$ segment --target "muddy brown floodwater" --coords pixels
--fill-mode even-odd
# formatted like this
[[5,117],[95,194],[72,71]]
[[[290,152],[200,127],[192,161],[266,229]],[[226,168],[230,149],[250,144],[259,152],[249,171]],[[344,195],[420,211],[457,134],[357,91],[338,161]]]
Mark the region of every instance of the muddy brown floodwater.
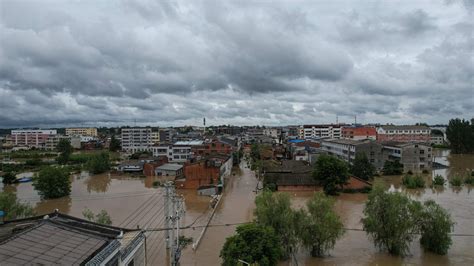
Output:
[[[87,172],[72,176],[72,191],[70,196],[52,200],[41,200],[30,182],[6,186],[2,190],[15,192],[19,200],[31,203],[39,215],[51,212],[56,208],[65,213],[80,217],[84,208],[88,208],[95,212],[105,209],[110,215],[114,225],[130,228],[164,228],[164,201],[162,188],[153,188],[152,183],[160,178],[154,177],[141,178],[121,175],[107,174],[90,176]],[[398,265],[402,264],[431,265],[474,265],[474,237],[453,237],[453,245],[446,256],[439,256],[421,251],[418,241],[414,241],[411,248],[411,255],[404,258],[394,257],[376,250],[364,232],[356,231],[347,231],[343,238],[338,241],[330,256],[323,258],[311,258],[308,252],[301,250],[297,255],[298,265]],[[455,233],[474,234],[474,196],[471,192],[473,187],[452,188],[449,184],[440,189],[405,190],[401,185],[401,175],[376,178],[384,182],[393,190],[402,190],[418,200],[432,199],[448,210],[456,223],[454,229]],[[225,191],[211,224],[225,224],[251,221],[253,217],[255,190],[257,183],[254,173],[243,164],[233,170],[235,174],[228,179]],[[236,226],[209,227],[196,251],[189,247],[184,250],[181,259],[181,265],[218,265],[222,262],[218,256],[226,238],[233,234]],[[336,210],[343,220],[346,228],[362,228],[360,221],[364,204],[367,199],[367,194],[343,194],[337,197]],[[182,226],[194,223],[202,226],[211,210],[209,206],[210,197],[197,196],[195,190],[178,190],[177,193],[184,196],[186,212],[181,222]],[[439,174],[448,179],[457,174],[463,174],[469,169],[474,169],[474,155],[452,155],[446,150],[435,150],[435,160],[441,163],[450,165],[449,169],[438,169],[424,176],[428,182],[434,175]],[[169,261],[163,232],[147,233],[147,253],[148,265],[168,265]],[[307,192],[291,193],[294,206],[303,206],[313,193]],[[184,235],[197,239],[202,229],[191,229],[183,230]],[[289,262],[282,262],[281,265],[289,265]],[[25,172],[25,177],[32,174]]]

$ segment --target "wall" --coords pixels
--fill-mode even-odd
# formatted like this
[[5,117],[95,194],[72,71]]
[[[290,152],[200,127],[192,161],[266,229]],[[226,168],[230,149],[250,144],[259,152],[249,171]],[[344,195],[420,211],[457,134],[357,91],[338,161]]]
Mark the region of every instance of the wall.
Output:
[[203,185],[210,185],[210,181],[212,177],[212,184],[217,185],[220,175],[220,168],[214,167],[207,167],[205,161],[200,161],[200,162],[184,165],[184,171],[185,181],[180,183],[178,186],[179,188],[190,189],[196,189]]

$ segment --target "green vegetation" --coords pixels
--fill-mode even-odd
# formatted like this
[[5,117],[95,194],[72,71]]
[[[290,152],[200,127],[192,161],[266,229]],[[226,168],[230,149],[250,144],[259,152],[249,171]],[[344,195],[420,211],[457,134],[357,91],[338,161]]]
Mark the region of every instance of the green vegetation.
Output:
[[433,180],[433,185],[436,186],[443,186],[445,183],[446,182],[444,178],[440,175],[436,175]]
[[109,155],[107,152],[103,152],[99,154],[95,154],[89,158],[86,164],[86,168],[90,173],[94,174],[98,174],[103,173],[109,170],[110,168],[110,162]]
[[73,151],[73,147],[71,145],[70,141],[67,139],[61,139],[58,144],[57,147],[58,152],[60,152],[60,154],[58,158],[58,163],[61,164],[66,164],[69,160],[69,158]]
[[109,146],[109,151],[114,152],[120,151],[121,147],[120,139],[119,141],[116,137],[115,139],[115,135],[112,135],[111,140]]
[[315,164],[315,168],[313,172],[313,176],[323,188],[325,193],[329,195],[336,195],[339,189],[340,190],[342,185],[346,184],[349,177],[349,168],[347,163],[333,156],[325,155],[321,155],[318,159]]
[[368,199],[363,212],[365,216],[362,220],[363,228],[372,239],[374,243],[379,249],[386,250],[391,254],[404,256],[408,253],[410,244],[414,239],[416,234],[421,234],[420,242],[425,250],[434,252],[438,254],[446,254],[451,244],[451,240],[449,234],[452,231],[453,225],[451,218],[447,212],[433,201],[426,201],[423,205],[416,201],[412,200],[405,195],[399,192],[386,192],[384,188],[380,184],[376,184]]
[[16,181],[16,177],[15,173],[11,172],[6,172],[3,176],[3,181],[2,179],[3,184],[12,184]]
[[382,169],[384,175],[401,175],[403,172],[403,164],[402,164],[397,160],[394,161],[386,160],[383,167],[383,171]]
[[239,265],[239,259],[249,263],[263,266],[276,265],[281,255],[281,251],[277,236],[272,228],[253,223],[237,226],[236,234],[226,239],[226,241],[220,253],[220,256],[223,260],[222,265],[229,266]]
[[464,179],[464,183],[470,185],[474,185],[474,174],[473,176],[471,172],[471,175],[467,174]]
[[82,211],[82,214],[84,217],[86,219],[93,222],[106,225],[111,225],[112,223],[112,221],[110,215],[105,210],[101,210],[98,214],[94,214],[90,209],[86,208]]
[[304,218],[300,220],[301,228],[299,229],[303,246],[311,250],[311,255],[314,257],[321,257],[334,247],[336,240],[340,238],[344,233],[343,225],[341,219],[333,210],[335,200],[318,191],[307,203],[308,213],[300,215]]
[[39,173],[33,178],[33,186],[43,198],[57,198],[69,195],[71,191],[71,181],[69,177],[69,173],[66,169],[50,166],[48,166],[41,169]]
[[364,153],[357,153],[350,171],[352,175],[362,179],[367,180],[371,179],[374,175],[376,169],[375,168],[370,162],[366,154]]
[[146,156],[152,156],[152,152],[148,151],[140,151],[142,152],[137,152],[131,155],[130,158],[131,159],[136,160],[141,158],[139,157]]
[[402,180],[403,185],[410,189],[423,188],[425,187],[425,180],[419,175],[411,176],[413,175],[405,175]]
[[467,120],[457,118],[455,119],[451,119],[447,128],[446,132],[447,138],[449,141],[452,153],[457,153],[455,154],[464,153],[474,153],[474,120],[471,121],[471,123]]
[[254,213],[257,224],[267,227],[272,227],[278,238],[277,244],[282,248],[282,259],[288,259],[296,250],[298,242],[297,221],[295,213],[292,209],[289,195],[287,194],[272,193],[271,191],[265,190],[257,196],[255,200],[256,206]]
[[450,182],[451,186],[458,187],[462,186],[463,180],[459,175],[454,175],[456,176],[451,177]]
[[422,211],[421,218],[422,222],[421,227],[421,236],[420,243],[425,251],[430,251],[442,255],[446,254],[448,250],[452,243],[450,233],[453,229],[454,224],[451,219],[450,214],[444,209],[437,204],[433,200],[429,200],[424,203],[424,210]]
[[35,215],[33,208],[28,204],[24,204],[18,201],[15,194],[8,192],[0,192],[0,210],[4,211],[5,215],[4,220],[10,220],[23,218],[30,217]]

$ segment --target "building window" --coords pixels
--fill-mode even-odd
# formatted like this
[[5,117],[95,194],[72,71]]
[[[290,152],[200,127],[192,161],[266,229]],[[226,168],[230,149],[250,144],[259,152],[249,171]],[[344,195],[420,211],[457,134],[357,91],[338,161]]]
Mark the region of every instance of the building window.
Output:
[[420,150],[420,154],[424,154],[424,150]]

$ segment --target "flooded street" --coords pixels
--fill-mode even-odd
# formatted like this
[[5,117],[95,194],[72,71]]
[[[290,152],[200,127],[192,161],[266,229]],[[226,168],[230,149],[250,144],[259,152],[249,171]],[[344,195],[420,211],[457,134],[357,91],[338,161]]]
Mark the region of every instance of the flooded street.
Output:
[[[72,176],[72,191],[70,196],[58,199],[41,201],[31,183],[23,183],[7,186],[2,190],[14,192],[20,200],[32,204],[38,214],[50,213],[56,208],[63,212],[80,218],[85,207],[96,213],[104,208],[110,215],[114,225],[130,228],[164,228],[164,191],[163,187],[153,188],[153,183],[158,177],[139,178],[127,175],[106,174],[91,176],[86,172]],[[377,250],[364,232],[349,230],[337,243],[330,256],[325,258],[310,258],[309,253],[302,250],[297,255],[298,265],[394,265],[407,264],[440,265],[474,265],[474,237],[453,236],[453,244],[446,257],[422,252],[417,239],[413,242],[410,256],[404,258],[394,257]],[[255,191],[257,183],[253,172],[242,163],[239,169],[234,167],[232,176],[228,178],[222,199],[210,224],[221,225],[251,221],[253,217]],[[444,188],[433,189],[428,186],[424,189],[406,191],[414,198],[421,201],[432,199],[448,210],[456,223],[454,227],[454,233],[465,234],[474,234],[474,197],[471,187],[453,188],[447,183]],[[195,252],[190,245],[182,252],[181,265],[220,265],[219,254],[226,238],[234,233],[236,225],[209,227]],[[210,211],[210,197],[198,196],[194,190],[177,190],[177,194],[183,195],[185,202],[185,215],[182,219],[181,226],[192,224],[199,226],[205,224]],[[367,194],[343,194],[337,197],[336,210],[344,222],[345,227],[351,229],[363,228],[360,222]],[[435,150],[435,160],[451,166],[447,169],[438,169],[425,175],[426,181],[439,174],[448,179],[452,176],[465,173],[467,169],[474,169],[474,155],[450,155],[448,151]],[[147,249],[148,265],[168,265],[168,260],[164,232],[147,232]],[[400,190],[401,176],[377,177],[390,188]],[[291,193],[294,206],[303,206],[312,193],[308,192]],[[190,228],[182,231],[183,234],[196,240],[201,232],[202,228]],[[279,265],[289,265],[289,262],[283,262]],[[31,172],[23,175],[30,176]]]

